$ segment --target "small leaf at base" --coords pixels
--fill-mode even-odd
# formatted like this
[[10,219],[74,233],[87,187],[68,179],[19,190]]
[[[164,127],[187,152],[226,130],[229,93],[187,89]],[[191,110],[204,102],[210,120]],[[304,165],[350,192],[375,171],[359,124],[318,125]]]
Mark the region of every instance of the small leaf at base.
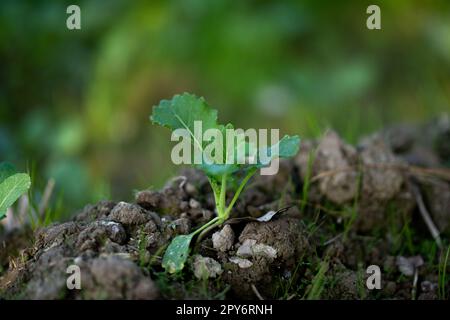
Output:
[[0,166],[0,220],[6,216],[6,212],[9,207],[14,204],[17,199],[30,188],[31,183],[29,175],[24,173],[15,173],[15,169],[12,165],[5,163],[1,163]]
[[175,273],[182,270],[186,261],[188,257],[190,243],[193,237],[192,233],[189,235],[180,235],[174,238],[167,249],[164,255],[162,262],[162,266],[167,272],[171,273]]

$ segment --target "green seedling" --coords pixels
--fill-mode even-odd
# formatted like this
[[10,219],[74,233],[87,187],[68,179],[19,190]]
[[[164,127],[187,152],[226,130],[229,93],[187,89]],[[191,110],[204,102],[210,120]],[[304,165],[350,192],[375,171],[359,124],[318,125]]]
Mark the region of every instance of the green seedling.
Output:
[[30,188],[31,183],[30,176],[25,173],[18,173],[13,165],[5,162],[1,162],[0,165],[0,220],[6,217],[6,213],[7,209],[13,205],[16,200]]
[[[208,177],[214,196],[217,216],[190,234],[175,237],[167,249],[163,258],[162,265],[168,273],[174,273],[182,270],[189,254],[190,241],[198,234],[203,234],[216,227],[221,225],[228,219],[233,208],[248,181],[259,169],[269,166],[272,160],[279,158],[288,158],[294,156],[299,150],[300,140],[299,136],[285,136],[272,146],[265,146],[257,148],[253,143],[235,137],[231,144],[228,138],[229,129],[233,129],[233,124],[221,125],[217,123],[217,111],[210,108],[204,99],[187,93],[176,95],[170,100],[162,100],[159,105],[154,107],[150,118],[153,123],[172,129],[174,135],[180,129],[185,133],[178,136],[189,140],[190,145],[196,150],[201,152],[201,161],[192,161],[195,167],[203,171]],[[220,134],[205,142],[198,134],[197,125],[201,122],[202,130],[214,129]],[[229,203],[226,204],[227,184],[239,177],[243,177],[239,183],[234,195]],[[206,150],[211,147],[211,141],[216,142],[220,139],[221,152],[213,151],[211,157],[207,155]],[[244,155],[253,159],[250,163],[238,161],[238,154]],[[252,157],[250,156],[265,154],[264,157]]]

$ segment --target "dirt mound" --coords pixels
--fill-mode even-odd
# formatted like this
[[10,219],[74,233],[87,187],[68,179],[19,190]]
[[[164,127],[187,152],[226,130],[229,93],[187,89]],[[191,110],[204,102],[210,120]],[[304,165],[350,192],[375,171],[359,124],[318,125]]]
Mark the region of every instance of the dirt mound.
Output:
[[[206,178],[196,170],[185,170],[180,177],[173,178],[162,190],[137,192],[135,203],[103,201],[86,207],[70,221],[39,229],[34,233],[17,230],[2,234],[1,266],[5,269],[0,279],[0,298],[58,299],[146,299],[169,298],[259,298],[408,299],[412,298],[433,299],[448,295],[448,289],[439,291],[439,276],[443,271],[443,250],[447,244],[450,227],[450,186],[447,166],[450,162],[449,141],[450,124],[442,120],[427,126],[398,126],[364,139],[355,147],[347,144],[333,131],[326,132],[321,139],[304,141],[297,157],[291,161],[282,161],[278,175],[255,178],[238,201],[231,220],[218,230],[213,230],[195,245],[187,266],[181,275],[169,276],[162,272],[161,257],[167,245],[176,235],[187,234],[214,217],[214,200]],[[371,265],[379,266],[382,273],[382,290],[368,290],[366,268]],[[67,285],[67,267],[77,265],[81,273],[81,290],[68,290]],[[411,267],[414,274],[404,274],[405,267],[397,264],[398,257],[418,256],[424,259],[424,264]],[[254,219],[270,211],[279,211],[268,221],[261,222]]]

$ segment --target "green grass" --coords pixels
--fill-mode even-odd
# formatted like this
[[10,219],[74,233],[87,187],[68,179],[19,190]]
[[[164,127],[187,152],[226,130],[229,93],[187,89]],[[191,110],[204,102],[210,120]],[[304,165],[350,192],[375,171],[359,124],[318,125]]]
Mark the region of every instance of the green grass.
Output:
[[357,277],[357,281],[356,282],[359,298],[362,300],[366,299],[367,295],[366,288],[364,281],[364,275],[366,271],[364,267],[364,263],[362,261],[358,263]]
[[358,165],[357,182],[357,189],[356,194],[351,207],[348,207],[344,208],[344,212],[346,211],[349,218],[345,221],[344,226],[343,237],[343,241],[346,241],[349,233],[358,215],[359,206],[359,202],[362,185],[363,173],[363,171],[361,167],[361,164]]
[[[411,218],[403,215],[400,220],[398,215],[403,214],[395,204],[390,201],[387,206],[386,212],[387,220],[387,229],[390,235],[392,243],[390,252],[394,255],[413,255],[417,253],[418,249],[415,245],[413,241],[414,236],[414,232],[411,228]],[[384,230],[380,230],[381,233]],[[382,236],[380,233],[378,236]]]
[[293,182],[291,177],[290,176],[285,186],[279,196],[278,204],[278,208],[282,208],[286,206],[287,205],[286,200],[289,191],[293,186]]
[[450,244],[447,248],[445,255],[445,258],[443,258],[443,251],[440,258],[439,268],[438,287],[438,295],[440,299],[445,300],[447,299],[446,290],[448,280],[447,277],[447,268],[450,250]]
[[328,261],[324,260],[325,261],[321,261],[319,265],[318,270],[311,283],[311,285],[309,289],[305,294],[306,298],[306,300],[316,300],[321,298],[321,295],[325,286],[325,279],[326,279],[325,275],[328,270],[329,265]]
[[193,277],[187,272],[182,272],[170,275],[165,272],[154,272],[153,276],[163,298],[165,297],[171,299],[190,299],[213,300],[224,300],[231,287],[224,282],[220,277],[215,279],[199,280]]
[[288,278],[281,276],[283,275],[278,275],[278,283],[274,291],[273,296],[279,299],[284,300],[291,299],[294,297],[299,296],[302,289],[302,282],[300,281],[300,277],[299,272],[300,274],[301,269],[309,264],[305,259],[303,254],[297,261],[296,265],[291,274]]
[[148,269],[150,261],[149,253],[148,252],[146,246],[146,235],[142,228],[139,230],[138,241],[138,248],[139,264],[140,268],[144,269]]
[[60,222],[68,216],[67,209],[65,205],[63,192],[56,193],[56,184],[52,179],[45,181],[38,180],[37,167],[35,161],[27,164],[27,172],[30,176],[31,180],[31,186],[27,192],[28,204],[26,210],[27,217],[33,230],[44,227],[56,222]]
[[316,150],[317,149],[313,149],[308,155],[308,160],[307,169],[302,189],[302,197],[300,206],[300,211],[303,212],[305,208],[308,201],[308,198],[311,180],[312,168],[313,163],[315,158]]

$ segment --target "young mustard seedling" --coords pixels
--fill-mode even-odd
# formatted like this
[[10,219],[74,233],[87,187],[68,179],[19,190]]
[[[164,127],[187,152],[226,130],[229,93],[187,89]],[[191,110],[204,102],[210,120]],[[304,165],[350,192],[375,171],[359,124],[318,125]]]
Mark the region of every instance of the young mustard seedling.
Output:
[[[190,234],[175,237],[167,249],[163,258],[162,265],[168,272],[173,273],[182,270],[189,253],[190,243],[194,236],[200,233],[205,233],[209,230],[222,224],[229,218],[232,209],[248,181],[259,169],[270,165],[271,160],[278,158],[288,158],[294,156],[298,151],[301,139],[297,136],[285,136],[275,144],[269,147],[265,146],[255,152],[255,145],[244,140],[237,141],[233,140],[231,144],[227,139],[227,129],[234,129],[231,124],[223,125],[217,124],[217,111],[210,108],[203,98],[199,98],[191,94],[185,93],[181,95],[176,95],[170,100],[162,100],[159,105],[154,107],[150,118],[152,122],[168,128],[174,131],[180,129],[185,133],[184,138],[188,138],[194,149],[201,152],[201,161],[193,166],[205,172],[210,183],[214,196],[217,216]],[[195,125],[200,121],[204,132],[210,129],[215,129],[220,134],[211,140],[219,139],[223,158],[214,156],[208,157],[205,150],[208,146],[198,134]],[[242,173],[244,177],[230,202],[226,204],[227,183]],[[238,154],[243,154],[247,157],[264,154],[264,157],[253,157],[254,161],[244,163],[236,158]]]
[[3,161],[0,165],[0,220],[6,217],[6,212],[9,207],[24,193],[28,190],[31,184],[30,178],[28,174],[22,173],[17,173],[17,172],[14,166]]

